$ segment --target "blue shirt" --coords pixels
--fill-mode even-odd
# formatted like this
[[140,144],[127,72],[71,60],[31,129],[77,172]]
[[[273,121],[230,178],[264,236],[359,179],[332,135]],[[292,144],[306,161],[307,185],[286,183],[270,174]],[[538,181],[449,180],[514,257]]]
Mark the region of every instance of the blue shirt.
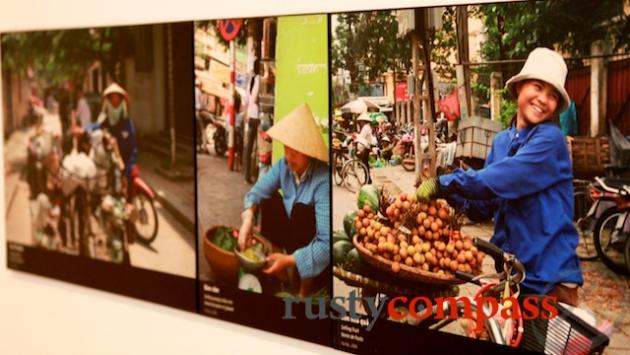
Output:
[[310,167],[300,184],[296,184],[295,178],[284,158],[274,164],[271,168],[253,187],[245,196],[244,208],[249,208],[254,204],[260,205],[263,200],[269,198],[280,188],[283,193],[282,198],[286,212],[290,217],[294,204],[299,203],[315,207],[316,233],[309,244],[296,250],[293,254],[301,279],[314,277],[320,274],[330,263],[330,191],[329,182],[330,178],[328,165],[318,160],[312,159]]
[[137,158],[137,145],[135,128],[131,119],[129,118],[119,119],[116,125],[112,126],[107,119],[100,124],[100,128],[108,130],[111,135],[116,139],[121,156],[125,164],[125,168],[124,172],[125,176],[130,177],[133,166],[136,164]]
[[495,217],[495,231],[491,241],[505,251],[514,254],[525,266],[526,278],[522,285],[524,293],[547,294],[557,283],[571,283],[584,284],[576,251],[578,236],[573,221],[574,202],[571,165],[564,137],[560,129],[549,122],[519,130],[513,127],[499,133],[495,138],[484,168],[478,171],[457,169],[451,174],[439,177],[441,190],[453,204],[467,212],[474,218]]

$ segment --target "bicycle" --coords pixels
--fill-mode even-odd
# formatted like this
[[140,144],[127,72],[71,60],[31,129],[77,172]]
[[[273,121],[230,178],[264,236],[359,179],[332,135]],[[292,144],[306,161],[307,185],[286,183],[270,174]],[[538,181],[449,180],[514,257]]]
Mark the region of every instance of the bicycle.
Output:
[[348,152],[349,157],[343,164],[341,172],[341,178],[343,186],[350,192],[355,192],[370,181],[370,177],[368,167],[357,157],[356,153],[359,146],[363,146],[363,149],[369,149],[358,142],[354,142],[352,150]]
[[580,260],[588,261],[597,259],[597,250],[595,250],[595,245],[593,241],[593,229],[597,220],[601,213],[597,214],[598,208],[601,203],[598,198],[593,198],[590,191],[593,187],[590,181],[573,179],[573,188],[574,208],[573,219],[579,237],[576,251]]
[[342,173],[344,163],[348,160],[347,156],[348,150],[340,145],[333,145],[332,149],[333,165],[332,164],[333,172],[333,178],[336,185],[340,187],[343,182],[343,178]]
[[[433,306],[430,314],[451,314],[452,310],[456,311],[457,318],[450,317],[439,319],[429,317],[418,324],[429,329],[439,330],[465,314],[468,303],[470,314],[477,314],[480,306],[485,319],[480,328],[476,322],[469,318],[465,324],[466,336],[474,338],[486,338],[495,343],[512,347],[518,347],[553,354],[580,353],[592,353],[601,352],[609,344],[609,337],[602,332],[610,330],[610,324],[605,321],[597,328],[582,319],[571,306],[555,303],[558,313],[555,318],[547,320],[537,317],[532,320],[524,319],[518,303],[512,304],[513,300],[518,299],[520,292],[520,284],[525,280],[526,274],[523,266],[514,255],[504,252],[489,242],[475,237],[474,245],[492,258],[502,271],[496,274],[474,275],[458,271],[455,276],[464,281],[478,285],[481,287],[467,303],[458,297],[455,306],[448,300]],[[488,302],[491,298],[497,301],[498,309]],[[534,296],[541,302],[541,296]],[[509,317],[505,318],[506,313]]]

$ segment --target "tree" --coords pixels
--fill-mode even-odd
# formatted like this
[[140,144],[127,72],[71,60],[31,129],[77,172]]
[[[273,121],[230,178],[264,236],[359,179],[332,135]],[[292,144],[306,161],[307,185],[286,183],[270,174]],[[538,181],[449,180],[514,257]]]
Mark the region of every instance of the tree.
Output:
[[432,51],[431,55],[433,64],[432,68],[442,79],[449,80],[454,80],[456,72],[454,66],[449,60],[455,53],[457,49],[457,38],[455,26],[455,7],[446,7],[442,15],[442,28],[439,30],[431,30],[429,36],[431,43],[431,47]]
[[[513,3],[480,5],[473,14],[483,20],[486,30],[487,40],[481,45],[481,53],[484,60],[524,59],[530,51],[537,47],[548,47],[562,51],[567,56],[578,56],[589,55],[592,42],[600,40],[607,40],[615,51],[627,50],[630,46],[630,26],[627,15],[623,13],[623,2],[619,0],[602,0],[598,1],[582,0],[558,0],[554,1],[532,1]],[[523,64],[514,65],[502,65],[494,68],[487,66],[478,67],[476,71],[479,75],[479,80],[476,86],[476,94],[484,99],[488,97],[489,73],[498,69],[502,72],[505,80],[516,73]],[[567,61],[568,67],[577,67],[582,65],[582,61]]]
[[382,74],[390,70],[407,71],[410,65],[410,55],[409,42],[398,37],[398,21],[393,11],[372,11],[360,13],[343,13],[335,16],[337,24],[333,38],[331,49],[332,63],[332,72],[336,74],[340,68],[349,72],[350,80],[350,93],[357,93],[360,85],[367,81],[379,80]]
[[28,68],[35,70],[38,78],[50,84],[67,80],[78,80],[83,73],[84,67],[97,60],[101,62],[105,73],[117,80],[116,66],[125,55],[133,50],[132,35],[129,28],[119,28],[108,28],[15,33],[3,34],[1,38],[3,70],[23,72]]

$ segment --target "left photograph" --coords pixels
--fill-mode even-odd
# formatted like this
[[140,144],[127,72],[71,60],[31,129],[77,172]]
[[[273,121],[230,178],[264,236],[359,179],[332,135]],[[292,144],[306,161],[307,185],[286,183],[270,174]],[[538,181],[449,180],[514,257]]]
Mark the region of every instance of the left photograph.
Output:
[[[3,34],[1,38],[4,146],[6,235],[9,267],[195,311],[195,282],[196,274],[194,164],[193,89],[193,23],[168,24],[16,33]],[[177,296],[158,291],[177,286],[182,292]]]

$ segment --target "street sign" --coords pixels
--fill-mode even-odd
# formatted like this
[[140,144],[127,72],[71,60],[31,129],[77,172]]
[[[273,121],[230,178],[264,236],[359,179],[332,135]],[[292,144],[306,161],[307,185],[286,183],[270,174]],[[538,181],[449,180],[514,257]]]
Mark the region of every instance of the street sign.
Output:
[[221,35],[225,41],[232,41],[237,35],[242,26],[242,19],[229,19],[227,20],[218,20],[218,25]]

